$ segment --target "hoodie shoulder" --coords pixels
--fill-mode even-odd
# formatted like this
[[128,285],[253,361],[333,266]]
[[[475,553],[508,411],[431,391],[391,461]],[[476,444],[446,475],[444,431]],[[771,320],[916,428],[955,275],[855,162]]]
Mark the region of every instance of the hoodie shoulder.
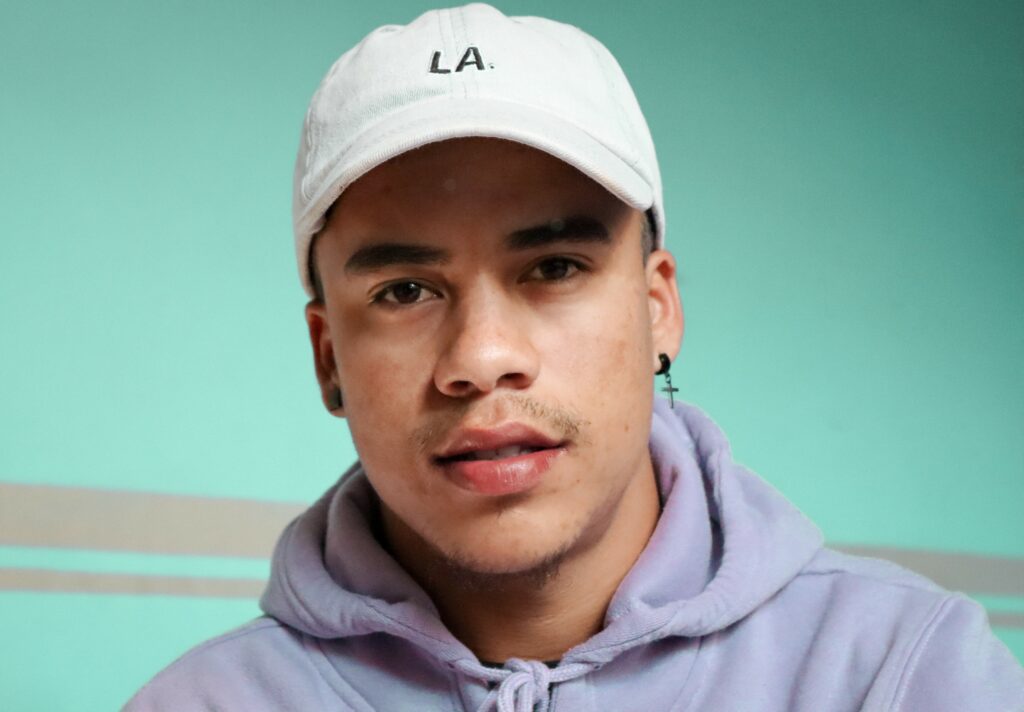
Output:
[[943,594],[948,593],[929,579],[895,563],[882,559],[852,555],[822,547],[799,574],[806,576],[844,576],[873,582],[880,586],[904,587],[935,594]]
[[329,684],[317,666],[318,658],[310,649],[317,642],[269,617],[262,617],[192,648],[156,675],[127,702],[121,712],[198,712],[216,709],[225,712],[269,712],[273,710],[329,708],[338,704],[339,697],[353,710],[370,710],[369,706],[352,689],[338,689],[342,679],[334,677]]
[[886,660],[868,698],[865,708],[899,712],[926,710],[933,712],[978,712],[998,710],[1021,712],[1024,708],[1024,669],[990,628],[984,607],[961,593],[947,591],[929,579],[892,562],[822,549],[808,564],[794,582],[798,586],[811,584],[829,601],[830,612],[821,612],[832,628],[851,625],[850,642],[879,644]]

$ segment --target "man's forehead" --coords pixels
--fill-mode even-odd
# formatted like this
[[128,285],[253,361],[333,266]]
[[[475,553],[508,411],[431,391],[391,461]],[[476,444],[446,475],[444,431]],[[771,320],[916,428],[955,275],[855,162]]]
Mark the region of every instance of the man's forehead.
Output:
[[325,226],[329,232],[341,221],[351,231],[381,234],[380,240],[395,238],[405,232],[429,232],[432,224],[447,232],[454,223],[478,221],[493,227],[496,221],[504,223],[501,231],[510,235],[509,248],[519,247],[533,234],[537,240],[550,233],[562,233],[567,239],[590,232],[588,223],[611,223],[631,208],[590,177],[555,156],[526,145],[498,138],[472,137],[440,141],[408,151],[373,168],[346,188],[325,213]]
[[475,136],[454,138],[434,142],[405,151],[374,167],[352,182],[339,196],[335,203],[347,200],[346,195],[364,196],[400,190],[432,190],[437,193],[464,195],[475,188],[505,181],[519,175],[529,174],[532,179],[547,181],[567,187],[574,185],[612,195],[600,184],[571,164],[548,152],[514,141],[499,138]]

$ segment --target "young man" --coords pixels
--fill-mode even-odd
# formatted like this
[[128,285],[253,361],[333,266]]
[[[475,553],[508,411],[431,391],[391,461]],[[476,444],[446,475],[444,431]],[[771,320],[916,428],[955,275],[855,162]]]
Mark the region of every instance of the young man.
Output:
[[508,18],[480,4],[425,14],[406,27],[382,26],[336,63],[314,96],[305,124],[295,174],[295,235],[317,377],[327,409],[347,421],[361,461],[284,532],[275,553],[272,580],[261,602],[267,616],[191,651],[154,679],[128,705],[128,710],[803,710],[1024,710],[1024,672],[990,632],[982,607],[886,562],[850,558],[823,548],[818,530],[769,486],[732,461],[724,434],[695,407],[652,397],[654,374],[668,374],[684,330],[673,257],[663,249],[665,220],[654,145],[628,83],[608,50],[578,29],[538,18]]

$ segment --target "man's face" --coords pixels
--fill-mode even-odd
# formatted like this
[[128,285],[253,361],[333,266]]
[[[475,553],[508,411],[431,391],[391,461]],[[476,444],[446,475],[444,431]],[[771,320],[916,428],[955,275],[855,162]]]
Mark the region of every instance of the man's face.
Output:
[[[647,445],[658,351],[675,357],[683,329],[671,254],[657,250],[643,266],[640,243],[642,216],[572,167],[540,151],[508,141],[478,138],[442,141],[399,156],[356,180],[336,203],[315,247],[326,302],[307,305],[307,319],[323,393],[340,385],[352,438],[369,480],[380,497],[389,538],[418,541],[460,567],[480,573],[526,572],[598,541],[636,478],[651,475]],[[535,454],[482,453],[487,462],[443,457],[481,433],[531,440],[509,425],[527,426],[545,439]]]

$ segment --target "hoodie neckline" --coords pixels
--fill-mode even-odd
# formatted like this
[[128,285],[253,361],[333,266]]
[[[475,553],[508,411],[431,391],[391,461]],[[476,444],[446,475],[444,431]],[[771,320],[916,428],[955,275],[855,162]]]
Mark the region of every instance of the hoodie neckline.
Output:
[[[733,461],[726,438],[718,426],[696,407],[678,400],[673,410],[664,399],[655,398],[649,446],[664,506],[652,538],[611,599],[604,629],[563,656],[561,665],[601,665],[630,648],[671,635],[700,636],[722,628],[745,616],[788,583],[821,547],[821,533],[801,513],[761,479]],[[358,461],[320,500],[288,526],[275,549],[270,583],[260,602],[263,610],[289,626],[323,639],[382,632],[402,638],[484,680],[486,667],[444,626],[429,596],[382,547],[372,533],[377,498]]]

